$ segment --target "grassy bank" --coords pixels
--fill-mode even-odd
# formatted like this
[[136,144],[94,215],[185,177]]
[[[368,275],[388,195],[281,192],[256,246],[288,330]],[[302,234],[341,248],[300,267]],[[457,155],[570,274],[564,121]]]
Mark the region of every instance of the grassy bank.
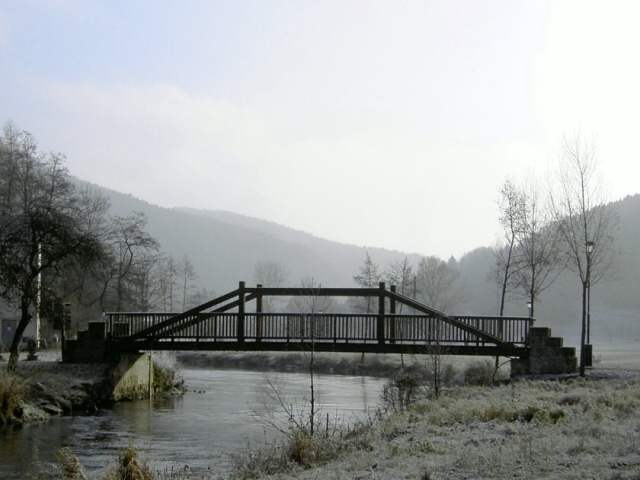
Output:
[[453,479],[486,478],[498,479],[529,478],[533,479],[584,478],[619,480],[640,478],[640,380],[615,378],[575,379],[564,381],[524,381],[498,386],[449,386],[439,399],[430,398],[424,391],[405,408],[390,408],[370,421],[343,431],[326,442],[323,438],[304,444],[312,451],[302,463],[295,457],[299,442],[292,436],[287,443],[250,452],[236,458],[235,479],[265,478],[308,479],[324,478],[339,479]]

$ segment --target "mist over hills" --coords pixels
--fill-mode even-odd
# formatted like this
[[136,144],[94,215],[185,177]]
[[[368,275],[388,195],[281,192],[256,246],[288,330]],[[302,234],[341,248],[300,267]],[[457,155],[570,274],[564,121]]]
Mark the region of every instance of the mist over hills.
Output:
[[[112,215],[127,215],[135,211],[144,212],[148,218],[148,231],[160,241],[163,250],[177,258],[187,255],[196,267],[199,286],[220,293],[235,287],[240,279],[253,284],[254,265],[260,261],[275,261],[285,266],[288,274],[288,284],[295,285],[303,278],[312,277],[323,285],[354,286],[353,279],[367,252],[383,270],[393,261],[401,260],[406,254],[415,266],[421,255],[379,248],[350,245],[331,241],[275,223],[226,211],[159,207],[132,196],[91,184],[85,184],[105,195],[110,201]],[[617,263],[615,273],[592,288],[592,320],[594,337],[640,339],[640,257],[636,241],[640,236],[640,195],[636,194],[610,204],[619,217],[619,230],[616,243]],[[495,315],[498,303],[498,289],[489,276],[495,259],[489,247],[479,247],[459,258],[460,282],[464,292],[464,300],[450,313]],[[576,337],[580,315],[580,283],[572,272],[564,272],[553,286],[542,295],[536,314],[540,324],[551,326],[560,334]],[[526,299],[512,295],[507,302],[505,315],[527,315]]]

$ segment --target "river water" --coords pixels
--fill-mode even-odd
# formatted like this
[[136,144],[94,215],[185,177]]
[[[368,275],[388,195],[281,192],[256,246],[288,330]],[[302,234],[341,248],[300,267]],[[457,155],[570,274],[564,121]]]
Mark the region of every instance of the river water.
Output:
[[[183,397],[119,403],[112,409],[101,411],[98,415],[55,418],[43,425],[29,425],[19,430],[0,433],[0,479],[9,480],[52,476],[55,472],[56,452],[62,447],[69,447],[76,453],[88,472],[97,474],[113,463],[119,451],[130,445],[135,446],[154,469],[183,469],[187,466],[193,472],[223,474],[231,468],[230,453],[252,445],[257,446],[277,438],[277,433],[265,423],[269,412],[274,412],[277,419],[283,419],[279,402],[268,383],[275,384],[286,404],[293,404],[298,410],[309,403],[309,376],[302,373],[278,374],[236,370],[183,369],[181,373],[189,390]],[[384,380],[368,377],[315,375],[316,400],[324,418],[351,423],[372,413],[378,406]]]

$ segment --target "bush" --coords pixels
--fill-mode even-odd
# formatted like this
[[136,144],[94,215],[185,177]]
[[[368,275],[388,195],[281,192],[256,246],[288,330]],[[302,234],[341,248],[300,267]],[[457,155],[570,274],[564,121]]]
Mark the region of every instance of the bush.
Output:
[[386,410],[398,411],[403,411],[410,407],[415,401],[420,389],[420,379],[415,372],[408,370],[403,370],[383,386],[382,397],[383,405]]
[[182,390],[184,389],[184,381],[177,375],[175,370],[169,367],[164,367],[154,362],[153,367],[153,386],[154,392],[170,392],[175,389]]
[[471,385],[487,386],[493,384],[494,365],[489,361],[483,361],[481,362],[474,363],[465,368],[463,375],[464,375],[464,384]]
[[15,423],[19,423],[22,417],[22,403],[24,399],[26,388],[23,380],[19,377],[2,370],[0,373],[0,426],[4,426]]

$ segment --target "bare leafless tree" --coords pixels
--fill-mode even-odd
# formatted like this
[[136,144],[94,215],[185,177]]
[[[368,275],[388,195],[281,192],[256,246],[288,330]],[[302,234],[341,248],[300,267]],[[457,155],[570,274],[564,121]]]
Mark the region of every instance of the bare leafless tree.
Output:
[[536,303],[542,293],[552,285],[564,268],[565,260],[562,247],[562,239],[558,225],[554,220],[552,210],[539,194],[537,183],[532,183],[527,187],[520,190],[520,196],[522,204],[518,221],[517,236],[516,261],[512,283],[522,292],[529,302],[530,308],[529,315],[534,316]]
[[[391,263],[385,273],[384,277],[388,285],[395,285],[398,293],[404,296],[410,296],[414,274],[412,265],[411,265],[407,256],[405,256],[402,260]],[[402,314],[404,305],[400,302],[399,307],[398,314]]]
[[[280,287],[284,285],[288,278],[288,273],[285,266],[275,261],[258,261],[254,267],[254,279],[256,283],[268,287]],[[275,303],[279,298],[266,296],[263,300],[263,312],[268,313],[273,312],[275,308]]]
[[144,261],[148,254],[156,254],[159,250],[159,242],[145,230],[147,221],[146,216],[140,212],[135,212],[131,215],[126,217],[113,217],[109,235],[106,241],[110,254],[103,272],[103,292],[101,298],[102,307],[111,306],[118,311],[135,306],[135,285],[133,281],[138,271],[144,267]]
[[[404,296],[410,296],[413,286],[415,277],[413,272],[413,268],[406,255],[402,260],[391,263],[391,264],[385,273],[386,282],[391,286],[395,285],[398,293]],[[404,304],[399,302],[397,314],[401,315],[403,312]],[[402,352],[400,355],[401,366],[404,367],[404,355]],[[399,322],[399,327],[402,332],[402,321]]]
[[180,272],[182,279],[182,309],[184,312],[187,308],[189,293],[193,286],[192,282],[197,279],[197,274],[194,266],[186,254],[182,260],[180,266]]
[[585,340],[587,317],[587,292],[590,286],[603,279],[613,268],[614,235],[618,227],[617,218],[613,210],[605,204],[605,198],[597,172],[596,152],[593,144],[576,135],[575,139],[564,139],[562,157],[556,186],[551,195],[551,203],[555,219],[559,227],[566,251],[568,266],[578,277],[582,287],[581,343],[580,366],[580,375],[585,376]]
[[431,256],[422,258],[418,265],[417,272],[417,283],[418,297],[426,304],[436,309],[447,312],[462,301],[464,296],[461,288],[458,284],[459,273],[455,264],[455,259],[451,258],[448,263],[434,256]]
[[500,292],[500,300],[498,314],[503,317],[506,298],[515,272],[517,268],[514,264],[514,258],[519,226],[523,215],[523,199],[521,193],[512,181],[506,180],[502,185],[500,189],[500,196],[499,207],[500,215],[499,219],[504,231],[504,241],[494,248],[495,262],[495,276]]

